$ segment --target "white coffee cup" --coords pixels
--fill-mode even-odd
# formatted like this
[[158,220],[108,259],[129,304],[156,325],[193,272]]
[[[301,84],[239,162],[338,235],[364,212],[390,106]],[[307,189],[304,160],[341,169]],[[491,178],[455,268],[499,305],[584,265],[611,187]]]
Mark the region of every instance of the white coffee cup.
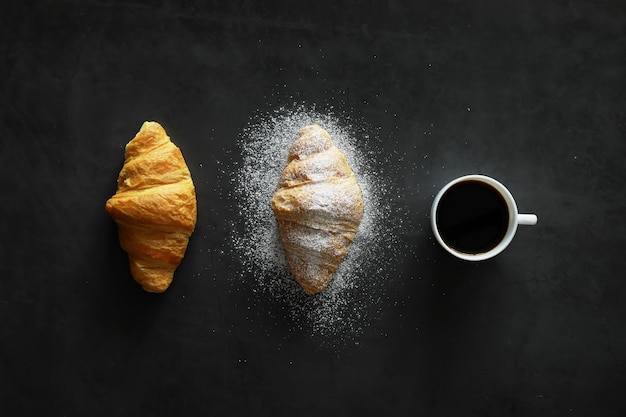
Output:
[[[533,225],[537,223],[537,216],[533,214],[522,214],[518,213],[517,205],[510,191],[502,184],[493,178],[482,175],[466,175],[453,180],[444,186],[435,197],[431,210],[431,225],[436,239],[443,248],[453,255],[461,259],[472,261],[479,261],[491,258],[502,252],[511,242],[516,233],[518,225]],[[450,216],[449,210],[440,212],[441,204],[444,198],[444,205],[451,204],[452,194],[450,190],[454,187],[454,193],[459,194],[459,185],[467,188],[469,183],[479,188],[483,185],[490,186],[489,191],[485,188],[485,192],[495,191],[504,202],[504,206],[498,212],[501,216],[499,231],[494,237],[494,243],[488,247],[477,251],[469,251],[454,244],[450,233],[446,238],[444,230],[453,230],[444,226],[444,218],[439,219],[438,215]],[[459,229],[459,225],[455,224],[456,230],[472,230],[471,218],[469,214],[465,219],[465,229]],[[482,215],[481,218],[484,223],[489,216]],[[478,201],[471,201],[467,207],[474,205]],[[456,210],[463,211],[467,206],[463,205],[463,209]],[[505,211],[509,218],[504,215]],[[451,223],[447,220],[446,224]]]

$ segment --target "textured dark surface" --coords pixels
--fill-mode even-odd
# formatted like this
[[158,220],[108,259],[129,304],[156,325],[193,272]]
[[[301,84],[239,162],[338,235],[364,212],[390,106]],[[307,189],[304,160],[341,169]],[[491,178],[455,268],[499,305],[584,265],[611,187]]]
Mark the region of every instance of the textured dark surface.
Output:
[[[296,415],[561,416],[626,416],[626,236],[624,179],[626,175],[626,6],[621,1],[352,1],[348,2],[224,1],[85,1],[3,2],[0,13],[0,415],[97,416],[155,415],[264,416]],[[274,308],[271,300],[251,302],[250,288],[239,281],[240,264],[229,255],[230,224],[238,222],[227,174],[237,160],[237,139],[252,115],[294,101],[348,113],[372,126],[395,167],[393,181],[400,191],[392,205],[411,216],[410,227],[400,228],[398,264],[384,282],[386,296],[370,308],[378,312],[352,347],[327,348],[304,331],[249,309]],[[172,287],[161,297],[143,293],[130,277],[113,222],[104,213],[104,202],[114,191],[125,145],[144,120],[159,120],[182,149],[196,183],[199,209],[198,226]],[[433,244],[427,217],[434,192],[451,179],[465,173],[486,173],[508,185],[522,211],[538,214],[538,225],[521,229],[511,246],[499,258],[477,265],[454,260]]]

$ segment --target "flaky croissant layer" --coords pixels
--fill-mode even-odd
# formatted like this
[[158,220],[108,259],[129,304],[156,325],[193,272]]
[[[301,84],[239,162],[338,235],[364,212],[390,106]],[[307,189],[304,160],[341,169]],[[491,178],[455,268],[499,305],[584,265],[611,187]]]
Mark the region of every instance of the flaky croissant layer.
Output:
[[342,153],[334,144],[329,134],[318,125],[311,125],[300,129],[299,138],[289,147],[287,165],[280,177],[277,189],[271,201],[271,206],[278,223],[279,235],[285,251],[292,275],[307,294],[314,294],[323,291],[331,281],[333,275],[347,255],[363,216],[362,193],[355,176]]
[[164,292],[172,282],[174,272],[183,259],[189,239],[195,227],[197,215],[197,205],[194,185],[188,168],[178,147],[172,143],[162,126],[156,122],[145,122],[135,137],[125,147],[125,161],[118,178],[116,194],[106,202],[105,208],[108,215],[114,219],[118,226],[120,245],[128,253],[131,275],[148,292]]

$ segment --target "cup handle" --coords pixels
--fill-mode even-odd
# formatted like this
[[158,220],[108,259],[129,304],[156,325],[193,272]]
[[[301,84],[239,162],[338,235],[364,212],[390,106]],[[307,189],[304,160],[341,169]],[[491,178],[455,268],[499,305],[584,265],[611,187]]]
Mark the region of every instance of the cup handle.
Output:
[[518,214],[518,224],[521,225],[534,225],[537,223],[538,219],[536,215],[534,214]]

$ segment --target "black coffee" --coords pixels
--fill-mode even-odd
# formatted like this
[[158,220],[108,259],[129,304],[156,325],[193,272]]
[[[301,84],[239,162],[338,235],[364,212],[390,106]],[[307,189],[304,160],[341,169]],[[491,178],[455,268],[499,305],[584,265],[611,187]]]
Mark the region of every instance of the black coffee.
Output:
[[494,248],[504,237],[508,228],[509,216],[507,205],[500,193],[490,185],[480,181],[469,180],[458,183],[449,188],[441,198],[436,213],[436,218],[439,232],[444,242],[451,247],[461,252],[475,254],[486,252]]

